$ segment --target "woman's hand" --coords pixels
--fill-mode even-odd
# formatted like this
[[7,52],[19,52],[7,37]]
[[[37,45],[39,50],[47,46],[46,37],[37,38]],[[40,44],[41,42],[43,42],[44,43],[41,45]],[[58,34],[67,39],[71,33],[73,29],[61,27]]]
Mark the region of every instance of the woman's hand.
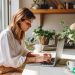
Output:
[[38,56],[36,56],[36,62],[47,62],[47,63],[51,62],[51,54],[43,53],[45,54],[38,54]]
[[43,53],[44,59],[42,60],[48,63],[51,62],[51,54],[49,54],[45,53],[44,55]]
[[51,62],[51,54],[45,53],[41,53],[35,54],[30,52],[27,54],[27,58],[25,62],[27,63],[31,63],[34,62],[32,63],[43,62],[47,62],[47,63]]
[[37,55],[35,54],[31,52],[30,51],[27,55],[27,57],[35,57]]

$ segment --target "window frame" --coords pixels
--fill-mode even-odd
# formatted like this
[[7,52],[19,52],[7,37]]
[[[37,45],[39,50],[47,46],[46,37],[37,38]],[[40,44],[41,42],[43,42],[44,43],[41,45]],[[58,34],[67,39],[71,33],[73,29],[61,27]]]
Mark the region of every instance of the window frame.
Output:
[[7,28],[7,27],[9,24],[9,0],[2,0],[2,20],[1,24],[2,22],[1,27],[2,30],[6,28]]

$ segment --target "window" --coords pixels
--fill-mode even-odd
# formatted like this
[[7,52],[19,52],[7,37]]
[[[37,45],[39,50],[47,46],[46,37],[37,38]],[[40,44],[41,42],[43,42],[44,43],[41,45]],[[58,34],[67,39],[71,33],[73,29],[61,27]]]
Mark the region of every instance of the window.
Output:
[[9,1],[10,0],[0,0],[0,30],[1,30],[5,29],[8,25],[9,22],[8,21],[9,16],[8,15],[9,3],[8,5]]
[[2,22],[2,3],[1,5],[2,1],[3,0],[0,0],[0,32],[1,30],[2,26],[1,28]]

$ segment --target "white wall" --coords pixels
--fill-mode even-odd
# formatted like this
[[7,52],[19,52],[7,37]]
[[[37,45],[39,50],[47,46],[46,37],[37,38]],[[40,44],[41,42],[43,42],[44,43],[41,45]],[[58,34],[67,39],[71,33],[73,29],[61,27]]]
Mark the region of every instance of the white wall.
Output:
[[[54,29],[58,32],[60,32],[63,28],[62,24],[61,26],[60,23],[62,17],[63,19],[64,20],[66,25],[70,25],[75,22],[75,14],[46,14],[44,20],[44,27],[42,28],[47,29]],[[36,19],[33,23],[31,29],[29,30],[28,31],[26,35],[26,36],[30,36],[32,31],[33,31],[34,28],[38,27],[39,24],[40,26],[40,15],[38,15],[40,14],[36,15]],[[21,0],[20,5],[20,9],[22,7],[26,7],[30,8],[32,3],[33,3],[32,0]],[[22,2],[22,3],[21,4],[21,2]]]
[[46,16],[45,14],[44,24],[44,28],[50,29],[54,29],[58,32],[62,30],[63,28],[63,27],[60,23],[61,19],[63,18],[64,21],[66,25],[70,25],[75,22],[75,14],[47,14]]

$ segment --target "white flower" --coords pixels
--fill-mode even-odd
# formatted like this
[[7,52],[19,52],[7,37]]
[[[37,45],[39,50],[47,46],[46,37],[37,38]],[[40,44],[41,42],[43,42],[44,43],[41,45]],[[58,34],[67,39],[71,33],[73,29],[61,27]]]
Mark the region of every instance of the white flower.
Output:
[[69,34],[68,37],[70,40],[74,40],[74,39],[73,36],[72,38],[73,34]]

